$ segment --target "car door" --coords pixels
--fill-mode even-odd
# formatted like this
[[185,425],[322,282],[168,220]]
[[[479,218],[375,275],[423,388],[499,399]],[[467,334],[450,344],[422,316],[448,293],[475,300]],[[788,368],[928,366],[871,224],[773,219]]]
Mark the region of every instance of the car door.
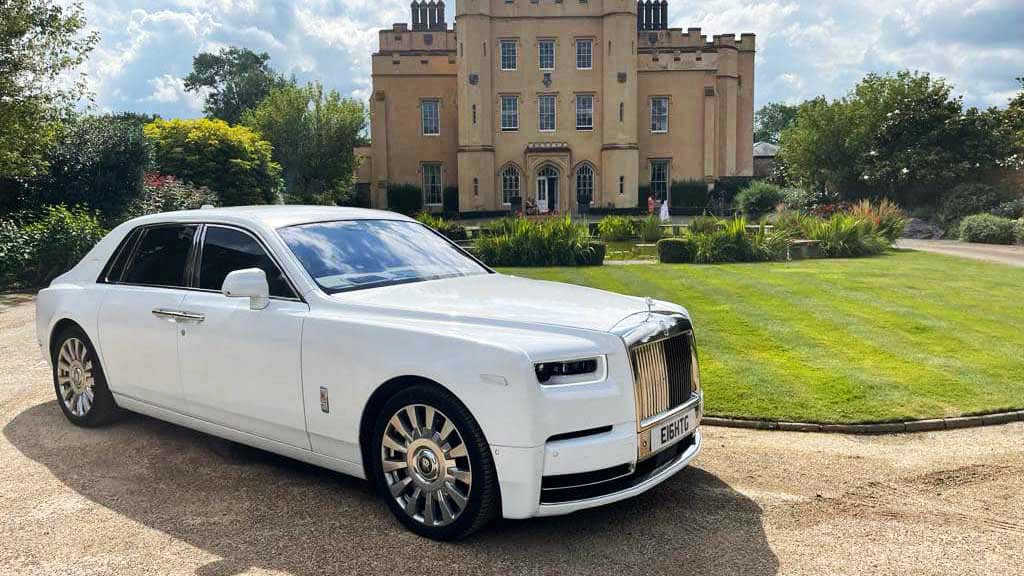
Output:
[[185,407],[179,377],[177,340],[178,312],[187,291],[188,268],[199,225],[177,225],[142,226],[131,233],[100,280],[103,293],[98,315],[98,337],[106,376],[111,392],[167,409],[180,412]]
[[[280,267],[253,233],[236,227],[210,224],[204,227],[195,266],[194,289],[185,296],[180,308],[199,319],[179,331],[179,350],[183,390],[190,414],[227,427],[300,448],[310,449],[305,423],[301,384],[300,348],[302,326],[309,309],[299,298]],[[227,273],[246,268],[260,268],[266,273],[271,295],[269,306],[259,310],[250,309],[249,299],[225,297],[220,290]]]

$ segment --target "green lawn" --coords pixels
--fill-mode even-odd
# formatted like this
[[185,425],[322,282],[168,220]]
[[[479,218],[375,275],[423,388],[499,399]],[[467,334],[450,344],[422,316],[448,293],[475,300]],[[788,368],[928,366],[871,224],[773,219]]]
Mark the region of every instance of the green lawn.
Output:
[[697,334],[708,415],[785,420],[852,423],[950,416],[1024,407],[1024,269],[921,252],[898,252],[872,258],[727,265],[639,265],[584,268],[506,269],[506,273],[591,286],[627,294],[651,296],[685,305],[690,310]]

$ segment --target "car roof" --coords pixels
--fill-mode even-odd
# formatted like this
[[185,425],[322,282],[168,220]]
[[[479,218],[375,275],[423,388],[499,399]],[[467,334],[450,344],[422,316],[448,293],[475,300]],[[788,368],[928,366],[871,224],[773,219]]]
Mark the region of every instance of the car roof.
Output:
[[408,221],[413,219],[398,213],[387,211],[348,207],[300,205],[261,205],[218,208],[208,208],[159,213],[145,216],[130,221],[132,225],[150,224],[168,222],[219,222],[245,224],[255,224],[270,228],[277,228],[307,223],[340,220],[399,220]]

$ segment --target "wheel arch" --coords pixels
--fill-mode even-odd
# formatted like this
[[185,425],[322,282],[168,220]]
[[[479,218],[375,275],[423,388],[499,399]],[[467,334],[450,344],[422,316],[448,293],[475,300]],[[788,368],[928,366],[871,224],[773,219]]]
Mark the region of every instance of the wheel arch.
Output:
[[88,336],[88,334],[84,327],[74,320],[68,317],[63,317],[54,324],[50,332],[48,340],[48,345],[47,349],[50,356],[52,357],[57,341],[58,336],[70,328],[77,328]]

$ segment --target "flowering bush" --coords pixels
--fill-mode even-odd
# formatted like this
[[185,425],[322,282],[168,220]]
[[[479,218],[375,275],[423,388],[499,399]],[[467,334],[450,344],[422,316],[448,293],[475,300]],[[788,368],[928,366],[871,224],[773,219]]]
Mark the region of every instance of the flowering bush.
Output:
[[162,212],[200,208],[204,205],[214,205],[218,202],[216,194],[204,187],[197,187],[179,180],[174,176],[155,173],[146,173],[144,177],[143,193],[128,206],[127,217],[133,217]]

